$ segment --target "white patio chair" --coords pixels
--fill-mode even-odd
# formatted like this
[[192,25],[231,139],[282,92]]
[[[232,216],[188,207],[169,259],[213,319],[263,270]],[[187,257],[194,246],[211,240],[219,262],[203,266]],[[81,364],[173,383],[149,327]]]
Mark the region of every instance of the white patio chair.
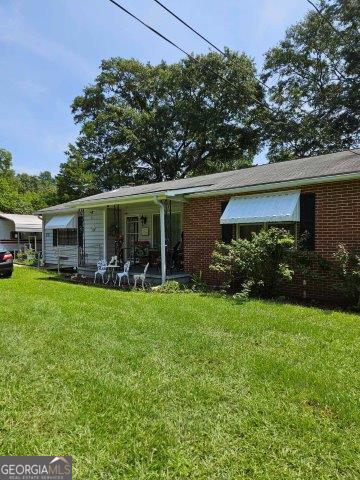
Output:
[[123,272],[118,272],[116,276],[115,282],[115,286],[118,280],[119,287],[120,287],[122,280],[122,278],[126,277],[128,285],[130,285],[129,274],[130,265],[130,261],[128,261],[124,264],[124,268]]
[[101,279],[103,284],[105,283],[105,279],[104,278],[107,272],[107,264],[106,260],[101,260],[97,262],[97,271],[95,272],[94,279],[94,283],[95,285],[98,275]]
[[148,262],[144,269],[143,273],[139,274],[133,275],[134,281],[134,288],[138,287],[137,286],[137,282],[140,280],[142,283],[142,288],[144,289],[145,282],[146,276],[147,271],[149,266],[149,264]]
[[111,265],[118,266],[118,259],[117,255],[113,256],[112,256],[109,262],[108,266],[113,266]]

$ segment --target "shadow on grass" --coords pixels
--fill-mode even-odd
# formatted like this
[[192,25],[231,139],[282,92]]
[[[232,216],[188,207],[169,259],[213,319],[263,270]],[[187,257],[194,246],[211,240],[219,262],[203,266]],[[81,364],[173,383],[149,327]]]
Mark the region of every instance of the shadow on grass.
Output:
[[187,294],[195,294],[204,298],[219,299],[227,301],[235,306],[240,307],[251,301],[261,301],[264,306],[269,305],[269,306],[280,305],[292,307],[295,306],[308,309],[316,309],[325,315],[329,316],[336,312],[350,313],[359,315],[359,312],[343,306],[334,304],[323,304],[315,302],[303,301],[301,299],[281,298],[251,298],[248,300],[240,301],[236,299],[230,294],[220,291],[208,290],[210,291],[193,290],[184,287],[177,292],[164,292],[156,290],[152,290],[150,285],[145,289],[139,288],[135,289],[132,285],[128,287],[125,285],[119,287],[112,284],[94,284],[92,279],[89,276],[89,280],[73,280],[69,277],[61,275],[54,274],[44,277],[39,277],[38,280],[42,281],[68,284],[96,289],[108,290],[122,292],[139,292],[151,294],[165,295],[174,294],[182,295]]
[[108,284],[94,283],[89,276],[89,281],[83,281],[73,280],[67,277],[54,275],[50,275],[45,277],[38,277],[37,280],[42,281],[50,282],[59,283],[77,286],[88,287],[94,289],[108,290],[122,292],[147,292],[151,293],[149,289],[142,289],[140,286],[135,289],[131,284],[129,288],[127,285],[122,285],[121,287],[113,285],[112,283]]

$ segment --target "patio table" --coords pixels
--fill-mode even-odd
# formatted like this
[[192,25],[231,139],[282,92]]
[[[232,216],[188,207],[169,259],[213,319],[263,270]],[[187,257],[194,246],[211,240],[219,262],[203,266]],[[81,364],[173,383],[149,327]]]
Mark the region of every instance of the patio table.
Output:
[[111,280],[114,285],[116,278],[115,273],[115,269],[123,268],[123,265],[107,265],[106,267],[109,271],[108,279],[107,279],[106,283],[107,285],[110,281]]

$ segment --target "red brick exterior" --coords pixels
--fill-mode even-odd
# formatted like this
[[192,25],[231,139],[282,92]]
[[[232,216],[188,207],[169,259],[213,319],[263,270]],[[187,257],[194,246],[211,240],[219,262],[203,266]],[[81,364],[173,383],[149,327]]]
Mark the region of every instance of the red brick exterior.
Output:
[[[316,196],[315,223],[315,251],[326,259],[330,260],[339,243],[344,243],[351,248],[360,248],[360,180],[346,182],[338,182],[306,186],[301,188],[301,192],[313,192]],[[184,206],[183,228],[184,232],[184,257],[185,271],[190,274],[202,272],[204,280],[215,285],[222,281],[216,274],[209,269],[211,257],[215,242],[221,239],[221,226],[219,221],[221,214],[221,202],[226,201],[235,195],[190,199]],[[332,294],[330,281],[323,285],[309,286],[309,297],[320,299]],[[296,280],[290,290],[293,296],[302,296],[302,288]]]

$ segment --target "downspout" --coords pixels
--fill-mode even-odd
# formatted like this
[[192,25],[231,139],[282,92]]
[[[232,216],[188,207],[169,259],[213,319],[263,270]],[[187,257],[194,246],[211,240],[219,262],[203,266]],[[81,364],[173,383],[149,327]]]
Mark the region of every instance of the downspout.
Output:
[[166,281],[166,251],[165,228],[165,209],[164,204],[160,201],[158,199],[155,195],[154,197],[154,202],[159,206],[160,214],[160,231],[161,253],[161,280],[163,285]]

